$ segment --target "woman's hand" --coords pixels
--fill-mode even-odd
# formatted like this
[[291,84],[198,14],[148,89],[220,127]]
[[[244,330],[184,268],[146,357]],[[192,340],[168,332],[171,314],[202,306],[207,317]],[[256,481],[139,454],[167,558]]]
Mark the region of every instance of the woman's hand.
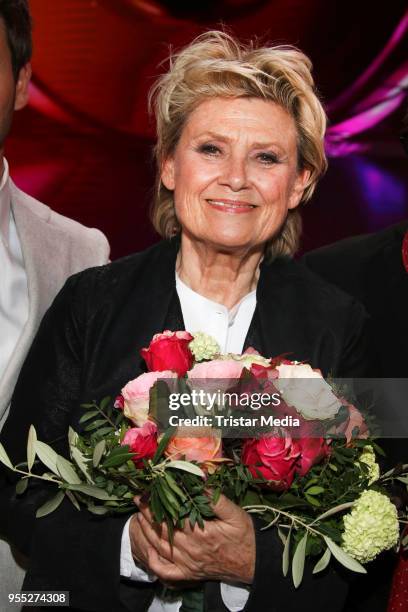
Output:
[[167,528],[164,524],[159,526],[154,523],[152,515],[147,504],[135,498],[140,510],[132,519],[130,526],[132,549],[135,558],[151,572],[155,574],[162,582],[171,584],[189,581],[212,580],[247,583],[252,584],[255,565],[255,535],[252,520],[246,512],[222,495],[213,509],[217,518],[205,522],[205,526],[202,530],[197,524],[193,529],[187,520],[183,530],[175,530],[172,546],[170,545]]

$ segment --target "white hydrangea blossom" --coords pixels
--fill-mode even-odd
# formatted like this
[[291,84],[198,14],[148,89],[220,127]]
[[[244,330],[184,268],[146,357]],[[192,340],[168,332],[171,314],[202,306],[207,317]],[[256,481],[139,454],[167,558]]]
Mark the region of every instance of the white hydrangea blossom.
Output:
[[210,335],[206,334],[203,332],[197,332],[192,335],[194,336],[193,340],[189,343],[189,347],[194,356],[195,361],[197,362],[214,359],[220,352],[220,347],[217,341]]
[[386,495],[373,490],[366,490],[361,495],[352,509],[344,518],[344,530],[342,538],[342,549],[363,564],[372,560],[383,551],[391,548],[397,543],[399,535],[399,528],[398,517],[396,508]]

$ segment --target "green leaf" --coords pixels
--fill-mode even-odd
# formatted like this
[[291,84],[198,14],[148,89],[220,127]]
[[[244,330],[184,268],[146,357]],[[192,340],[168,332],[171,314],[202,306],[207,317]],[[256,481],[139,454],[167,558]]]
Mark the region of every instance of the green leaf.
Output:
[[367,571],[358,561],[353,558],[332,540],[328,536],[323,536],[326,543],[334,557],[344,566],[352,571],[359,573],[367,573]]
[[169,514],[175,519],[177,519],[178,512],[173,506],[171,502],[167,496],[165,491],[162,486],[161,480],[157,480],[156,483],[156,490],[162,504]]
[[316,564],[314,568],[312,573],[314,574],[318,573],[322,571],[326,568],[330,561],[331,557],[331,552],[329,548],[326,548],[326,549],[322,556]]
[[104,501],[109,501],[107,500],[116,501],[117,498],[109,495],[109,493],[105,490],[95,486],[86,484],[69,485],[69,489],[80,492],[88,496]]
[[408,485],[408,476],[398,476],[400,477],[395,478],[399,481],[403,483]]
[[36,439],[34,446],[36,454],[44,465],[49,468],[52,472],[58,476],[60,475],[57,468],[57,459],[58,455],[51,447],[44,443]]
[[305,493],[306,493],[309,495],[318,495],[324,492],[325,491],[324,487],[318,486],[311,486],[311,487],[307,489]]
[[136,454],[134,453],[130,453],[126,450],[120,454],[118,453],[113,456],[110,456],[106,458],[102,465],[102,468],[107,468],[116,467],[120,466],[124,464]]
[[75,446],[71,446],[70,450],[72,459],[85,476],[88,482],[93,482],[88,471],[88,465],[87,461],[85,457],[79,449]]
[[78,439],[79,435],[78,437],[77,431],[76,433],[71,426],[69,426],[68,435],[68,439],[70,448],[74,446],[76,446]]
[[85,433],[86,432],[95,430],[102,426],[106,424],[106,419],[98,419],[94,421],[93,421],[88,425],[84,428]]
[[221,488],[218,488],[214,490],[212,498],[212,504],[213,506],[217,504],[220,498],[221,492]]
[[59,490],[55,496],[43,504],[36,512],[36,517],[39,518],[43,517],[51,513],[58,508],[63,500],[65,495],[64,491]]
[[94,432],[95,436],[97,434],[98,437],[100,437],[110,433],[114,431],[114,429],[113,427],[109,425],[109,426],[99,428]]
[[103,411],[108,405],[111,400],[111,396],[106,396],[105,399],[104,397],[100,403],[100,410]]
[[289,569],[289,560],[290,546],[290,542],[292,530],[292,526],[291,526],[288,533],[283,551],[282,564],[283,575],[286,577]]
[[194,528],[195,524],[197,520],[197,509],[195,508],[194,507],[190,514],[189,519],[191,527]]
[[318,507],[321,505],[319,501],[312,496],[310,496],[306,493],[305,492],[305,497],[308,502],[312,505],[316,507]]
[[96,444],[93,454],[93,459],[92,461],[95,468],[99,465],[101,459],[105,451],[106,447],[106,441],[103,439]]
[[386,457],[386,453],[384,451],[376,442],[372,441],[371,440],[371,444],[376,453],[383,457]]
[[88,421],[89,420],[100,413],[99,412],[98,410],[94,410],[84,414],[79,420],[80,425],[81,424]]
[[283,546],[285,546],[287,538],[287,537],[279,527],[278,528],[278,535],[281,541]]
[[78,501],[74,494],[70,490],[66,489],[65,492],[66,495],[71,502],[78,511],[82,510],[81,509]]
[[296,589],[300,585],[303,577],[305,560],[306,552],[306,546],[307,542],[308,532],[306,532],[298,544],[295,551],[292,562],[292,573],[293,583]]
[[150,501],[153,514],[157,523],[161,523],[163,521],[164,517],[164,511],[157,492],[156,489],[153,489],[151,495]]
[[160,485],[164,492],[165,492],[166,496],[173,508],[177,509],[177,513],[178,512],[180,508],[180,504],[178,500],[175,496],[166,479],[161,478],[160,481]]
[[174,427],[166,430],[166,431],[163,435],[159,443],[155,453],[152,460],[153,465],[154,465],[158,462],[161,457],[161,456],[168,444],[175,431]]
[[93,504],[89,503],[91,504],[88,504],[87,509],[92,513],[96,515],[104,515],[108,513],[109,511],[109,509],[104,506],[97,506]]
[[317,517],[313,523],[319,521],[320,521],[332,515],[342,511],[351,507],[354,505],[354,502],[347,502],[342,504],[341,504],[334,507],[325,512]]
[[166,481],[169,486],[178,497],[184,502],[187,498],[183,491],[180,488],[172,476],[169,472],[165,471],[164,474]]
[[58,455],[57,454],[56,466],[59,474],[64,481],[70,484],[80,484],[81,480],[75,470],[72,464],[63,457]]
[[0,462],[1,462],[7,467],[11,469],[14,469],[12,464],[5,450],[4,446],[0,443]]
[[181,460],[175,460],[167,463],[166,466],[168,468],[173,468],[182,470],[198,476],[205,479],[205,475],[200,467],[190,462]]
[[23,494],[27,488],[28,484],[28,478],[23,478],[17,482],[15,490],[16,490],[16,494],[19,495]]
[[29,429],[28,439],[27,444],[27,460],[28,470],[30,473],[34,463],[36,453],[35,448],[35,444],[37,440],[36,430],[32,424]]

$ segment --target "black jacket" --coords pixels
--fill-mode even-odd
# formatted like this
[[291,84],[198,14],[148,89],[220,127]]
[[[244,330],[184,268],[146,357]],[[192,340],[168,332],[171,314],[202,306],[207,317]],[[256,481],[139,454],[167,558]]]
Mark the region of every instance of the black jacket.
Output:
[[[27,432],[31,423],[35,425],[39,439],[52,444],[57,451],[67,455],[67,432],[69,424],[78,431],[82,403],[108,395],[115,396],[127,381],[141,373],[143,364],[138,351],[148,344],[153,335],[168,327],[175,329],[184,326],[175,286],[175,261],[178,248],[178,241],[164,241],[147,250],[103,267],[90,269],[70,278],[45,316],[21,373],[12,402],[10,414],[2,432],[1,440],[15,462],[25,460]],[[146,611],[155,593],[152,585],[121,580],[119,576],[121,535],[127,516],[100,518],[83,511],[79,512],[65,500],[57,511],[41,519],[34,519],[35,510],[50,493],[44,485],[36,483],[23,497],[16,498],[12,474],[5,469],[0,472],[0,531],[24,553],[30,557],[30,566],[24,585],[27,590],[70,590],[72,608],[113,612],[121,610]],[[267,357],[287,352],[292,358],[307,361],[324,372],[340,376],[363,376],[366,351],[363,330],[367,317],[361,305],[289,259],[280,259],[271,264],[263,263],[257,290],[257,306],[246,341],[246,346],[252,344]],[[260,525],[256,520],[256,571],[249,599],[245,610],[249,612],[293,610],[312,606],[315,611],[341,611],[348,587],[349,574],[333,564],[321,574],[312,577],[309,563],[302,587],[295,591],[290,578],[283,578],[281,570],[281,544],[274,530],[260,532]],[[205,584],[206,609],[211,612],[225,611],[216,582]]]
[[[377,233],[352,237],[307,253],[302,259],[307,267],[359,300],[365,307],[371,318],[371,336],[370,341],[373,353],[369,375],[373,377],[396,378],[408,378],[408,274],[403,264],[402,253],[402,245],[405,234],[408,230],[408,221],[404,221]],[[351,612],[381,612],[386,611],[392,576],[397,556],[390,551],[368,566],[369,575],[355,581],[347,608]],[[387,454],[383,463],[385,470],[400,462],[406,463],[408,459],[408,442],[406,437],[396,438],[380,439],[380,444]],[[394,406],[395,414],[394,419],[403,423],[400,432],[401,437],[406,430],[407,415],[406,396],[402,395],[402,399]],[[403,493],[396,489],[394,493],[398,497],[402,497]],[[390,404],[383,404],[390,410]]]
[[402,244],[404,236],[408,229],[408,221],[404,221],[377,233],[352,237],[307,253],[302,260],[308,267],[322,277],[356,298],[364,305],[372,320],[373,341],[377,350],[376,369],[372,372],[373,376],[396,378],[401,377],[408,378],[408,273],[403,264],[402,253]]

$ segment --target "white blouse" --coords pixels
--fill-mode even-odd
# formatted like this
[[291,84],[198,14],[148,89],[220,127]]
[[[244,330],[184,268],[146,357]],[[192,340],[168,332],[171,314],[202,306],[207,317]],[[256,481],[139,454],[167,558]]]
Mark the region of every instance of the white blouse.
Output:
[[[231,352],[238,353],[242,352],[245,340],[256,306],[256,289],[245,296],[230,310],[223,305],[212,301],[197,293],[180,280],[176,273],[176,288],[180,302],[186,331],[193,333],[199,331],[209,334],[217,340],[223,353]],[[122,537],[121,560],[121,575],[137,581],[150,582],[155,581],[156,577],[148,574],[135,564],[132,556],[128,525],[130,518],[124,528]],[[224,583],[221,583],[221,596],[226,607],[232,612],[237,612],[243,609],[247,601],[249,594],[248,589]],[[147,612],[178,612],[182,601],[165,602],[156,596]]]

